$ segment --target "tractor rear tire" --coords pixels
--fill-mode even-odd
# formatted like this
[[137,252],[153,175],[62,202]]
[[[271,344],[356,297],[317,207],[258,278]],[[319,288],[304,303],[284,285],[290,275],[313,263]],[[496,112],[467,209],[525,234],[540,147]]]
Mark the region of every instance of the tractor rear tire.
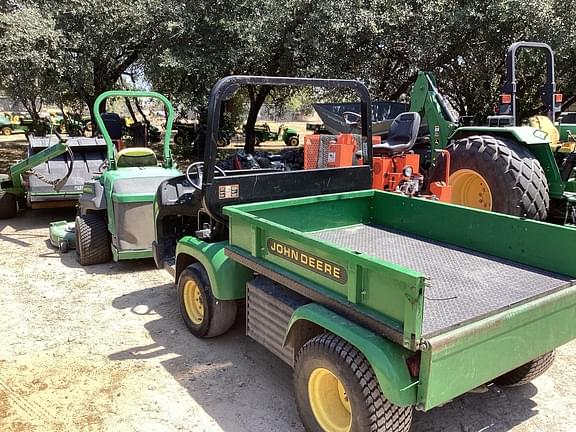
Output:
[[238,311],[237,300],[219,300],[214,297],[208,275],[202,264],[196,263],[187,267],[178,278],[177,292],[180,309],[184,322],[192,334],[199,338],[209,338],[219,336],[225,333],[234,325]]
[[111,242],[105,218],[101,214],[95,213],[87,213],[87,214],[76,217],[75,223],[77,260],[81,265],[86,266],[105,263],[111,260]]
[[[452,188],[452,203],[470,207],[538,220],[546,220],[549,204],[549,193],[547,180],[541,164],[527,148],[509,138],[486,136],[472,136],[452,141],[446,149],[451,155],[450,181]],[[432,180],[444,180],[445,166],[444,157],[439,156],[438,161],[431,174]]]
[[402,407],[393,404],[384,397],[374,372],[365,357],[352,345],[332,333],[324,333],[309,340],[299,351],[295,367],[294,380],[297,408],[306,431],[346,430],[358,432],[378,431],[395,432],[407,432],[410,428],[412,417],[412,406]]
[[512,387],[524,385],[531,382],[531,381],[545,373],[552,365],[555,358],[555,351],[551,351],[495,379],[494,383],[501,386]]
[[2,191],[0,194],[0,219],[6,219],[16,217],[18,209],[17,198],[16,196],[10,193]]

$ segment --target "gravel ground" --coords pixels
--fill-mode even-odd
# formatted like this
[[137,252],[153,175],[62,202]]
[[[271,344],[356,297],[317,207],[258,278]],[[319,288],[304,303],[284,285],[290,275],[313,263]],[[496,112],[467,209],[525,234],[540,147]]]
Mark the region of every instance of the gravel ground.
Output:
[[[244,336],[241,321],[229,334],[211,341],[192,338],[181,321],[171,279],[164,271],[156,270],[151,260],[118,263],[82,268],[76,263],[74,252],[62,255],[49,246],[47,225],[50,221],[74,218],[70,211],[37,211],[26,211],[14,220],[0,221],[0,426],[0,432],[154,431],[303,431],[294,403],[290,369],[262,347]],[[428,413],[415,413],[412,431],[464,431],[576,431],[576,341],[560,349],[553,369],[532,384],[520,388],[503,390],[491,385],[485,393],[469,394]],[[4,169],[25,150],[25,141],[3,137],[0,141],[0,164]]]

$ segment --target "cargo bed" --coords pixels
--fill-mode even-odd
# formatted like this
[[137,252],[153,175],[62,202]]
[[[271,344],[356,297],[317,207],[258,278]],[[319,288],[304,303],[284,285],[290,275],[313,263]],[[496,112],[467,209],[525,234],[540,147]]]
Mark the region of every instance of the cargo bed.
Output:
[[353,318],[370,328],[416,350],[419,340],[428,338],[573,286],[576,279],[575,229],[537,222],[378,191],[361,191],[340,194],[226,207],[225,212],[230,216],[230,243],[228,254],[259,273],[275,275],[297,291],[306,290],[314,299]]
[[349,250],[366,254],[417,271],[426,276],[428,283],[425,293],[422,336],[428,338],[455,327],[574,284],[574,280],[566,275],[543,271],[537,268],[490,256],[421,237],[375,225],[358,224],[340,228],[317,231],[307,234],[313,238]]
[[412,385],[417,386],[417,402],[424,411],[437,406],[530,361],[576,338],[576,229],[378,191],[370,190],[225,207],[224,212],[230,219],[230,240],[225,252],[232,260],[361,326],[374,334],[420,354],[420,376]]

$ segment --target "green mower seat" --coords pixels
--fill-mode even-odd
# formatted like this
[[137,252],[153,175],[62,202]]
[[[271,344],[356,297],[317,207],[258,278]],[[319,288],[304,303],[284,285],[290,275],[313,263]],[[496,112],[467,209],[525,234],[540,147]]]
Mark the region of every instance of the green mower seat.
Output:
[[118,168],[135,167],[154,167],[158,166],[158,160],[153,150],[145,147],[133,147],[129,148],[126,148],[120,151],[116,155],[116,165]]

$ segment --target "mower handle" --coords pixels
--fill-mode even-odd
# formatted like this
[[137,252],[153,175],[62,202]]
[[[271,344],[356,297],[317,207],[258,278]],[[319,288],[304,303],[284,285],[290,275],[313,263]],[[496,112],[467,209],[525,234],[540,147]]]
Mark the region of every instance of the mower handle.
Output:
[[163,150],[163,166],[166,168],[171,168],[173,164],[171,155],[170,146],[171,133],[174,119],[174,109],[170,101],[163,95],[157,92],[143,91],[111,90],[100,94],[96,99],[93,106],[94,117],[99,128],[107,145],[107,157],[110,162],[110,167],[114,169],[115,165],[114,159],[115,147],[107,130],[99,110],[101,103],[105,100],[111,97],[137,97],[135,98],[148,97],[153,98],[161,101],[164,105],[168,113],[165,132]]

